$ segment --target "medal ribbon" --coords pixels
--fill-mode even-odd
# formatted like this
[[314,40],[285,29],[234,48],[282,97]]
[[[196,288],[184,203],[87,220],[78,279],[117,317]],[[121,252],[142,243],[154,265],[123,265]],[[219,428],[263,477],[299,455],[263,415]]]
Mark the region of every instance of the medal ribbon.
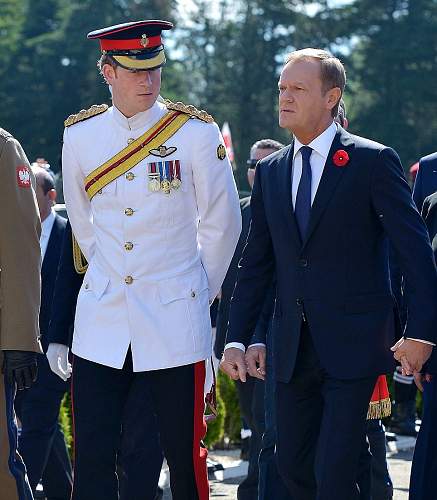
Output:
[[190,119],[190,115],[185,114],[177,111],[170,111],[163,117],[150,129],[133,142],[110,159],[90,173],[85,179],[85,190],[90,200],[94,197],[95,194],[117,178],[123,175],[145,158],[150,155],[150,150],[155,149],[166,142],[171,137]]

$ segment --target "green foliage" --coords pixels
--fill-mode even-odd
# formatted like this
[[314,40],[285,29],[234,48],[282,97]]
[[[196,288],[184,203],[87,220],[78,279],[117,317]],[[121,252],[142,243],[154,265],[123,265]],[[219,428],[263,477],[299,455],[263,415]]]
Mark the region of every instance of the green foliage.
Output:
[[66,394],[63,399],[61,405],[59,417],[59,421],[66,440],[67,447],[71,457],[73,450],[72,451],[73,444],[73,430],[71,406],[71,399],[69,394]]
[[228,438],[232,442],[239,441],[240,437],[241,421],[239,405],[235,382],[221,372],[220,371],[217,378],[221,396],[224,403],[225,411],[224,432],[224,436]]
[[216,419],[208,423],[207,433],[204,441],[207,447],[210,448],[223,439],[224,435],[224,426],[227,409],[224,401],[221,396],[221,390],[220,385],[218,382],[216,389],[217,402],[218,414]]

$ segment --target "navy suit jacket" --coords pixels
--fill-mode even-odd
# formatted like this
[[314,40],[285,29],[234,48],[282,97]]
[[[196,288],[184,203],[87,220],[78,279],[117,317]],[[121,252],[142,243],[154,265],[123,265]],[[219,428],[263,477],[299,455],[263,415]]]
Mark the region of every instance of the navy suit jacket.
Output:
[[[291,191],[293,144],[264,159],[258,164],[251,203],[252,223],[231,305],[227,342],[237,341],[248,346],[275,269],[277,282],[277,295],[273,326],[273,345],[277,380],[288,382],[292,375],[297,357],[303,314],[305,314],[319,359],[326,372],[335,378],[348,379],[377,375],[393,370],[394,362],[390,348],[399,334],[389,275],[388,239],[398,255],[400,266],[409,286],[406,291],[408,308],[407,336],[436,342],[437,300],[437,276],[427,230],[415,206],[398,157],[394,151],[379,144],[350,134],[339,127],[333,142],[313,204],[307,233],[303,243],[300,238],[292,204]],[[350,158],[347,166],[337,167],[332,159],[336,150],[345,150]]]
[[42,346],[45,353],[48,346],[48,330],[50,318],[52,310],[52,305],[56,279],[65,229],[67,223],[66,219],[56,214],[54,222],[43,261],[42,265],[41,274],[42,285],[41,292],[41,305],[39,319],[39,323],[40,329]]
[[60,259],[53,300],[53,308],[48,335],[49,343],[59,343],[71,347],[75,311],[78,294],[83,281],[84,274],[78,274],[75,269],[73,257],[72,234],[70,223],[68,222],[66,228]]
[[[422,209],[422,215],[426,223],[429,233],[434,254],[435,260],[437,263],[437,192],[425,198]],[[437,374],[437,347],[434,347],[432,356],[424,369],[427,373]],[[437,308],[437,304],[433,307]]]
[[413,190],[413,198],[419,211],[421,211],[425,198],[437,191],[437,152],[422,158],[419,162],[419,169],[416,178]]

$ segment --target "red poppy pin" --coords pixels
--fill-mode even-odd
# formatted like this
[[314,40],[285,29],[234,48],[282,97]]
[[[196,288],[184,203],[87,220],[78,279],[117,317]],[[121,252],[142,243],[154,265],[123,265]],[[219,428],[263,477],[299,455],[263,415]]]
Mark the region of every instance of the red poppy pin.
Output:
[[349,161],[349,157],[348,153],[344,150],[338,150],[334,153],[333,158],[333,163],[338,167],[342,167],[346,166]]

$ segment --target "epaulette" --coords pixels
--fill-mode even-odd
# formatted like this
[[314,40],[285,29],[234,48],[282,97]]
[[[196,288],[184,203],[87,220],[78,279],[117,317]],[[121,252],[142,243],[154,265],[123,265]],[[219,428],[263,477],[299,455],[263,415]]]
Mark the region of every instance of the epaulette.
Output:
[[167,99],[163,99],[163,102],[168,109],[178,111],[190,115],[191,118],[196,118],[207,123],[213,123],[214,121],[213,117],[204,110],[198,110],[195,106],[191,105],[186,105],[179,101],[175,103]]
[[88,119],[104,112],[108,109],[108,104],[101,104],[99,105],[92,105],[89,109],[85,110],[83,109],[77,113],[69,116],[64,122],[64,126],[67,127],[77,123]]

